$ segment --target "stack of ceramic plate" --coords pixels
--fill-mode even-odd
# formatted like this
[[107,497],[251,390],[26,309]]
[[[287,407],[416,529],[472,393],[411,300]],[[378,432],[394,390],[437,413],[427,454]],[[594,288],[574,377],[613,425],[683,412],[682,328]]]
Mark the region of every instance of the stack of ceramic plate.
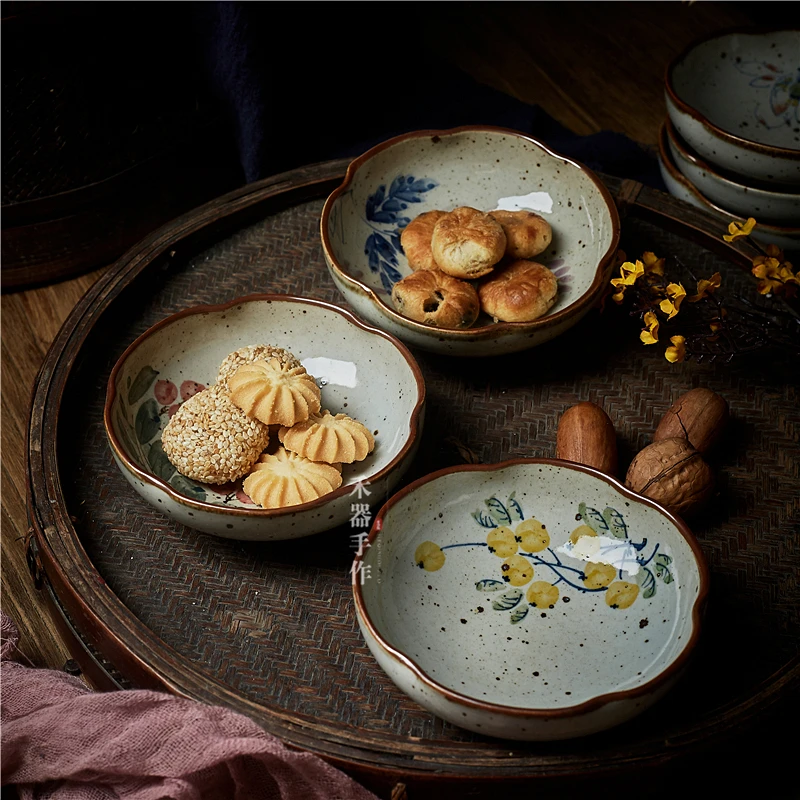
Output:
[[757,219],[753,237],[764,243],[773,243],[787,250],[800,249],[800,29],[763,32],[731,31],[709,37],[691,46],[670,63],[665,74],[667,117],[660,131],[659,152],[661,173],[670,193],[698,207],[718,212],[737,220]]

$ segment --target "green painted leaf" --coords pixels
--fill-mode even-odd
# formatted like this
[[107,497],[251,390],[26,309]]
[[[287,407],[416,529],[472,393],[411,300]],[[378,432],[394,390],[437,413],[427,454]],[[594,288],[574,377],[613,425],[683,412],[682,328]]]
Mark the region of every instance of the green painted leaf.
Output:
[[151,441],[155,436],[159,434],[161,428],[158,403],[151,397],[141,405],[137,412],[135,420],[135,426],[136,438],[141,444],[145,444]]
[[473,511],[471,515],[482,527],[489,528],[494,528],[498,527],[497,522],[482,511]]
[[655,567],[656,575],[666,584],[673,582],[673,577],[671,571],[668,566],[672,561],[672,557],[662,553],[656,556],[655,561]]
[[151,444],[148,451],[148,462],[153,473],[164,480],[168,482],[176,471],[175,467],[169,460],[163,449],[161,440],[159,439]]
[[528,605],[519,606],[512,611],[510,617],[511,624],[517,624],[521,621],[527,616],[529,609]]
[[485,501],[490,517],[501,525],[505,525],[511,523],[511,517],[504,504],[495,497],[491,497]]
[[196,500],[206,500],[206,490],[201,486],[182,475],[176,472],[169,482],[174,488],[183,494],[188,496]]
[[145,366],[140,371],[129,388],[128,393],[128,403],[132,405],[142,398],[152,384],[158,374],[151,366]]
[[509,496],[508,509],[509,514],[512,520],[522,521],[524,517],[522,509],[519,503],[515,498],[515,494],[513,493]]
[[596,533],[601,534],[607,532],[609,528],[608,524],[602,514],[596,509],[588,506],[584,503],[579,504],[579,514],[586,524],[593,529]]
[[492,579],[482,579],[475,584],[477,590],[485,592],[495,592],[507,586],[504,582]]
[[652,597],[656,594],[656,582],[652,572],[646,567],[642,569],[639,578],[639,583],[643,590],[642,597],[648,599]]
[[624,518],[620,512],[613,508],[607,507],[603,512],[602,516],[608,526],[609,532],[616,538],[627,539],[628,530]]
[[492,608],[496,610],[508,611],[518,605],[523,595],[519,590],[515,589],[505,593],[492,602]]

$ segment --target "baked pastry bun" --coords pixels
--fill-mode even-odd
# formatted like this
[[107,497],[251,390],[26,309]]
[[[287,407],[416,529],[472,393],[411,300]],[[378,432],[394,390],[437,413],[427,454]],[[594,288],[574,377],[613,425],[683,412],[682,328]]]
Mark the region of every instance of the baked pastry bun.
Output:
[[476,279],[490,272],[506,253],[506,236],[499,222],[488,214],[467,205],[455,209],[438,220],[434,226],[431,245],[433,256],[440,270],[454,277],[464,279]]
[[267,360],[271,358],[277,358],[280,362],[296,367],[302,366],[300,361],[290,352],[286,349],[264,344],[244,346],[229,354],[220,365],[216,382],[228,388],[227,380],[242,364],[260,360]]
[[278,430],[278,438],[287,450],[297,453],[313,461],[329,463],[350,463],[363,460],[374,448],[375,442],[373,434],[360,422],[343,413],[334,415],[324,409],[319,414],[311,415],[308,419],[289,428],[283,427]]
[[475,322],[480,312],[480,304],[477,292],[472,284],[446,274],[440,270],[420,270],[409,275],[394,284],[391,295],[392,301],[397,311],[410,319],[435,327],[453,329],[468,328]]
[[264,508],[280,508],[312,501],[339,488],[342,482],[341,468],[334,465],[314,462],[281,447],[273,454],[263,454],[243,483],[243,490],[255,503]]
[[190,397],[179,407],[162,432],[162,448],[168,459],[182,475],[202,483],[221,484],[233,481],[247,474],[269,443],[269,428],[261,422],[249,417],[235,405],[222,385],[216,384]]
[[526,322],[534,320],[545,314],[554,304],[558,289],[557,278],[554,273],[545,266],[533,261],[521,259],[513,261],[486,277],[478,286],[478,293],[482,309],[497,321],[512,322]]
[[495,210],[489,214],[499,222],[503,229],[507,240],[505,255],[512,259],[532,258],[544,252],[551,243],[552,239],[552,229],[549,222],[541,216],[530,211],[524,210],[509,211],[505,210]]
[[282,363],[277,357],[267,360],[259,360],[242,364],[227,379],[228,387],[232,401],[249,416],[259,420],[266,425],[280,425],[290,427],[321,410],[321,393],[312,376],[301,366],[292,366],[292,362]]
[[401,245],[406,256],[408,263],[412,270],[427,269],[436,269],[437,265],[432,253],[432,236],[435,225],[447,212],[436,210],[431,210],[420,214],[409,223],[402,231],[400,237]]

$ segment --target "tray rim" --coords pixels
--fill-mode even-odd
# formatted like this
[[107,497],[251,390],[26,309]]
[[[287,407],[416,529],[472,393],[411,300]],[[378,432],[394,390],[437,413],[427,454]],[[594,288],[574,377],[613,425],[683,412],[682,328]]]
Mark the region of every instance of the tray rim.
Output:
[[[38,550],[37,565],[90,648],[94,648],[135,684],[214,704],[223,704],[251,717],[290,746],[305,749],[351,772],[394,778],[412,773],[437,782],[459,779],[482,780],[544,778],[607,773],[621,766],[589,755],[579,761],[562,756],[490,759],[491,750],[507,755],[514,746],[501,740],[489,742],[482,754],[458,762],[476,743],[451,742],[439,757],[421,753],[419,743],[408,740],[399,747],[397,739],[371,731],[371,747],[363,739],[359,748],[332,725],[315,719],[310,724],[293,715],[271,710],[237,693],[222,682],[204,674],[141,623],[108,586],[85,552],[64,503],[55,446],[47,447],[47,441],[56,442],[58,415],[70,371],[96,320],[118,295],[156,260],[200,234],[238,223],[273,199],[318,199],[342,177],[351,159],[339,159],[292,170],[234,190],[162,226],[129,250],[94,284],[69,315],[49,349],[33,387],[26,456],[28,521]],[[611,186],[622,212],[654,220],[719,252],[741,266],[748,265],[755,249],[744,239],[728,245],[721,240],[728,220],[689,207],[671,196],[632,181],[602,175]],[[733,719],[695,721],[693,727],[672,738],[660,754],[645,752],[646,742],[628,750],[622,759],[627,766],[657,766],[671,761],[710,738],[724,736],[771,708],[800,681],[800,656],[786,663],[745,697],[736,697],[729,705]],[[382,739],[393,746],[390,752],[379,749]],[[74,356],[66,367],[63,357]]]

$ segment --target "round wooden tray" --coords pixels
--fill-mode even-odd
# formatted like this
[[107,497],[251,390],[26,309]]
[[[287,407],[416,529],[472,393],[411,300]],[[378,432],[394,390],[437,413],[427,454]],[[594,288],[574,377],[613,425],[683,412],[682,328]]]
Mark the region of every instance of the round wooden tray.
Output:
[[[443,722],[405,697],[379,668],[361,639],[351,599],[349,568],[353,555],[349,526],[297,542],[265,544],[221,540],[178,526],[152,509],[132,491],[112,461],[101,422],[106,382],[114,361],[133,339],[156,321],[190,305],[223,302],[255,292],[293,293],[346,305],[326,272],[317,229],[324,197],[342,180],[347,160],[302,168],[231,192],[157,230],[131,250],[93,286],[65,323],[48,354],[35,386],[29,433],[29,554],[33,576],[46,590],[87,674],[103,687],[155,688],[242,711],[289,745],[318,754],[384,795],[400,781],[412,799],[443,796],[444,787],[459,786],[459,796],[516,796],[552,785],[590,787],[598,776],[640,775],[652,789],[658,770],[751,743],[751,731],[769,732],[773,714],[786,715],[800,679],[797,527],[800,501],[798,377],[795,363],[774,356],[729,363],[671,365],[637,340],[638,326],[613,309],[593,311],[569,333],[532,351],[494,359],[453,359],[416,351],[428,388],[427,421],[419,454],[404,481],[465,459],[493,462],[516,456],[552,456],[558,418],[569,405],[590,399],[604,406],[617,428],[622,465],[648,442],[661,415],[679,394],[696,385],[707,385],[729,399],[733,421],[728,443],[718,457],[721,494],[712,511],[693,525],[711,568],[711,597],[700,644],[686,677],[654,708],[615,730],[578,740],[525,744],[482,738]],[[725,221],[641,185],[601,175],[618,200],[623,216],[623,249],[635,257],[645,250],[679,257],[704,276],[720,270],[728,291],[754,291],[746,266],[753,253],[747,240],[724,244]]]

